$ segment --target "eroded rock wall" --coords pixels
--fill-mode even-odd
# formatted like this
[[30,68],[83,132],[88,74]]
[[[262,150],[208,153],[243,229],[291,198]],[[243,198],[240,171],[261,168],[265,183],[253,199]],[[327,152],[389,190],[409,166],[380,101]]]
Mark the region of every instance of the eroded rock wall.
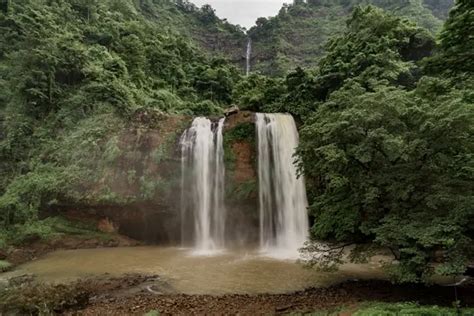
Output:
[[[155,244],[179,244],[181,229],[180,215],[181,179],[181,155],[179,147],[179,139],[184,130],[191,125],[192,117],[168,116],[151,111],[136,113],[130,125],[120,132],[109,137],[105,148],[103,161],[98,161],[97,180],[93,183],[84,183],[85,198],[78,202],[63,202],[46,212],[44,216],[56,215],[60,214],[72,220],[94,222],[100,230],[109,232],[113,231],[133,238]],[[242,111],[231,115],[226,120],[224,135],[226,178],[227,234],[229,240],[244,244],[256,241],[256,233],[258,226],[258,205],[256,160],[255,113]]]
[[180,169],[180,154],[178,148],[179,137],[191,121],[191,117],[165,115],[153,110],[136,112],[129,125],[119,132],[109,136],[104,147],[103,159],[97,162],[96,181],[81,184],[77,189],[81,197],[74,201],[63,201],[44,212],[42,216],[61,215],[73,220],[92,222],[101,230],[111,230],[136,239],[152,243],[174,244],[179,240],[179,199]]
[[249,244],[258,242],[258,194],[256,138],[255,119],[255,114],[247,111],[242,111],[228,117],[226,121],[224,133],[224,142],[226,173],[226,205],[228,214],[227,219],[227,234],[229,239],[234,241],[238,244]]

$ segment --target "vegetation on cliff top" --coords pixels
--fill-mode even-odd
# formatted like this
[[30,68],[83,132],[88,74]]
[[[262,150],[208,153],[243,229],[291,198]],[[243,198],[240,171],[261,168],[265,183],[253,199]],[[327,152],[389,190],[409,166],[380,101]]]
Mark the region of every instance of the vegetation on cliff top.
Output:
[[206,53],[210,55],[216,56],[226,57],[234,64],[240,66],[243,70],[245,63],[245,49],[247,40],[247,36],[244,29],[240,26],[231,24],[225,19],[220,19],[210,5],[203,5],[200,9],[189,1],[183,0],[139,0],[137,6],[144,16],[158,25],[162,28],[185,35],[199,46]]

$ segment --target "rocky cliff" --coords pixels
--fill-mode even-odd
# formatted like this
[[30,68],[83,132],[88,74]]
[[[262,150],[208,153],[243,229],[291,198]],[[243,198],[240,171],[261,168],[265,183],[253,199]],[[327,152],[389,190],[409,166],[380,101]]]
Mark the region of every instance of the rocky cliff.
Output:
[[[127,236],[152,243],[174,244],[180,242],[180,196],[181,166],[179,144],[180,135],[191,123],[192,118],[181,116],[167,116],[154,111],[141,111],[136,113],[130,124],[120,132],[110,136],[106,147],[109,154],[103,154],[104,160],[97,163],[101,166],[97,180],[93,183],[83,183],[81,189],[86,197],[79,202],[63,202],[43,212],[43,216],[62,215],[70,219],[95,223],[101,231],[115,231]],[[256,158],[254,114],[250,112],[239,112],[228,117],[225,126],[224,138],[226,171],[226,201],[229,221],[235,229],[227,232],[235,240],[241,241],[256,240],[257,236],[237,236],[238,227],[258,226],[258,214]]]
[[[79,219],[96,222],[101,230],[113,230],[136,239],[154,242],[171,242],[178,239],[173,227],[177,225],[176,210],[178,203],[175,192],[179,189],[180,165],[177,143],[180,134],[186,128],[190,121],[189,117],[164,115],[159,112],[150,110],[136,112],[129,125],[119,132],[109,136],[101,161],[97,162],[98,168],[97,182],[82,183],[78,191],[83,192],[83,196],[79,201],[62,202],[53,208],[53,213],[62,215],[74,219]],[[46,215],[52,215],[49,208]]]
[[[245,229],[251,227],[258,227],[258,192],[256,143],[255,114],[247,111],[242,111],[228,117],[225,124],[224,137],[225,162],[226,166],[226,204],[228,215],[228,222],[233,224],[226,226],[234,229],[227,232],[231,240],[244,243],[257,242],[258,236],[252,234],[259,230],[255,230]],[[243,235],[243,232],[247,232],[247,235]]]

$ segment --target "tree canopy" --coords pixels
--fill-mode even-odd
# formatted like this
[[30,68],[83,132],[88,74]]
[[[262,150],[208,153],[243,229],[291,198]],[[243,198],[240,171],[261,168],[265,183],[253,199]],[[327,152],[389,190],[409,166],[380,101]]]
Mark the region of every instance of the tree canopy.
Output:
[[256,25],[249,30],[249,35],[252,39],[253,46],[252,57],[252,69],[269,75],[284,76],[298,66],[306,68],[317,66],[321,58],[328,52],[326,44],[328,40],[344,32],[345,22],[351,15],[353,10],[361,6],[373,5],[386,11],[396,16],[408,19],[432,35],[437,34],[440,30],[447,13],[453,4],[452,0],[435,1],[431,0],[325,0],[309,0],[307,1],[296,1],[283,7],[277,16],[269,18],[262,18],[257,21]]
[[[407,22],[384,14],[372,8],[355,10],[344,34],[329,43],[327,57],[319,63],[322,78],[328,74],[338,74],[325,99],[305,121],[301,131],[300,166],[307,179],[311,203],[310,210],[315,219],[312,231],[314,238],[344,243],[351,242],[361,243],[372,242],[391,249],[399,264],[391,266],[392,275],[400,282],[427,280],[432,274],[462,273],[474,254],[472,245],[474,216],[473,203],[474,175],[472,171],[473,159],[474,114],[472,104],[472,89],[466,79],[462,85],[444,76],[426,76],[416,62],[431,53],[434,44],[430,38]],[[442,34],[442,41],[458,33],[458,29],[448,22]],[[454,17],[463,4],[459,2],[450,17]],[[440,259],[444,263],[435,267],[430,263]],[[467,52],[458,47],[460,56]],[[445,54],[442,43],[440,54]],[[466,27],[461,23],[458,28]]]

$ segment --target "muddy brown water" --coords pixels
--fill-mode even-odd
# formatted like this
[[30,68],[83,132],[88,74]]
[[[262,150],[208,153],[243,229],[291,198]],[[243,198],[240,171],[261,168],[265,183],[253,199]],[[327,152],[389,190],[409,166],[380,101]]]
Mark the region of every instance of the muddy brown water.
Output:
[[379,260],[373,258],[370,263],[361,265],[349,264],[342,266],[339,271],[328,273],[306,268],[296,262],[280,260],[264,257],[255,251],[237,250],[225,252],[214,256],[195,256],[190,250],[175,248],[151,247],[132,247],[126,248],[91,249],[56,251],[37,260],[20,266],[12,272],[0,276],[2,278],[25,274],[34,274],[41,282],[62,283],[72,281],[85,277],[98,276],[108,273],[112,276],[118,276],[129,273],[158,274],[165,280],[179,293],[192,294],[239,294],[284,293],[300,290],[310,287],[328,286],[349,279],[383,279],[384,275]]

